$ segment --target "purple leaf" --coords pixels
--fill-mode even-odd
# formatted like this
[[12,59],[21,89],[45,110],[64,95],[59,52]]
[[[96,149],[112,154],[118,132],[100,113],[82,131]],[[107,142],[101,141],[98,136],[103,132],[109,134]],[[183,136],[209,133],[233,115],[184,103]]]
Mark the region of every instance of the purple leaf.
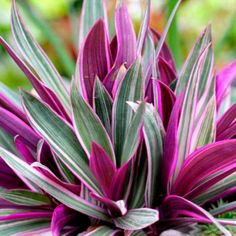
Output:
[[20,119],[13,114],[3,108],[0,107],[0,115],[1,113],[0,120],[0,126],[8,132],[14,136],[19,135],[19,138],[27,145],[34,150],[37,146],[37,144],[40,139],[40,137],[34,132],[32,128],[25,123]]
[[111,182],[116,170],[116,168],[114,164],[108,155],[101,146],[93,142],[91,146],[90,167],[91,170],[101,187],[104,193],[107,197],[111,197]]
[[176,194],[181,195],[188,193],[196,184],[198,184],[209,176],[216,173],[224,168],[230,167],[235,161],[236,155],[235,151],[236,147],[236,140],[227,140],[225,141],[217,142],[213,144],[210,144],[198,149],[189,156],[183,164],[177,177],[174,184],[172,193]]
[[137,46],[135,33],[131,19],[128,13],[128,11],[127,7],[124,2],[124,0],[122,0],[117,3],[117,6],[115,12],[115,24],[117,40],[117,53],[115,62],[115,66],[119,66],[123,64],[126,64],[127,69],[128,68],[132,65],[135,60],[137,55],[136,48]]
[[195,204],[181,197],[173,195],[169,195],[171,196],[166,197],[161,207],[160,214],[162,214],[163,219],[164,218],[177,218],[179,214],[180,215],[192,216],[196,221],[197,222],[202,222],[202,220],[209,220],[209,222],[214,223],[217,228],[225,235],[230,236],[231,234],[219,223],[215,220],[213,216],[202,208]]
[[53,213],[51,223],[51,231],[53,235],[54,236],[59,236],[61,235],[61,231],[64,227],[69,222],[76,216],[76,212],[65,206],[61,204],[56,207]]
[[165,84],[159,80],[155,80],[157,92],[158,94],[158,110],[162,119],[164,127],[167,128],[170,116],[176,99],[175,95],[169,87]]
[[217,73],[216,78],[216,91],[217,105],[217,109],[219,109],[222,102],[226,96],[228,92],[228,88],[229,89],[232,82],[235,79],[236,75],[236,61],[233,61],[233,62],[222,69]]
[[177,74],[176,73],[173,69],[173,65],[169,64],[165,59],[160,56],[158,59],[157,65],[158,63],[158,69],[160,77],[160,80],[168,86],[177,78]]
[[170,191],[171,185],[171,179],[173,176],[175,169],[177,161],[178,155],[178,129],[179,119],[182,101],[183,96],[179,96],[176,101],[173,108],[167,129],[166,135],[164,140],[163,159],[163,170],[162,168],[163,177],[162,175],[163,181],[163,186],[167,195]]
[[17,135],[14,140],[15,141],[15,145],[18,151],[22,156],[28,164],[34,163],[35,159],[31,152],[30,151],[21,139],[19,135]]
[[81,50],[79,63],[80,69],[80,81],[82,89],[86,94],[85,95],[91,105],[92,104],[93,86],[94,88],[95,77],[97,76],[103,81],[105,77],[110,69],[111,65],[111,54],[109,46],[108,37],[105,26],[103,20],[99,19],[88,34]]
[[28,120],[27,120],[26,116],[21,109],[20,109],[9,99],[5,96],[3,95],[5,94],[0,93],[0,107],[2,107],[14,114],[26,123],[28,124]]

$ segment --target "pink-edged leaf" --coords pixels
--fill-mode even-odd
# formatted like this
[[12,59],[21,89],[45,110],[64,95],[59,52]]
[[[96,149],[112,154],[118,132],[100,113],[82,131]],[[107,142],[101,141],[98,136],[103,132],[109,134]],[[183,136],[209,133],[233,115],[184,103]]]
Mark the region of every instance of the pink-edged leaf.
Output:
[[137,42],[137,54],[141,56],[142,50],[144,48],[145,42],[146,39],[149,26],[150,18],[151,5],[151,1],[149,0],[147,0],[146,7],[145,15],[144,15],[140,29]]
[[217,123],[217,128],[216,133],[217,131],[217,136],[218,136],[228,128],[230,127],[233,122],[234,124],[234,122],[236,118],[236,104],[233,104],[222,116]]
[[135,33],[131,19],[128,13],[128,10],[124,0],[122,0],[117,2],[117,4],[115,12],[115,24],[117,40],[117,53],[115,61],[115,66],[119,66],[123,64],[126,64],[127,68],[131,66],[135,60],[137,55],[136,50],[137,46]]
[[91,145],[90,167],[91,170],[101,187],[101,188],[106,196],[109,197],[111,196],[110,192],[112,179],[115,173],[116,169],[115,165],[113,163],[108,155],[101,146],[93,142]]
[[26,61],[34,70],[38,74],[40,78],[47,87],[55,93],[58,100],[65,106],[61,108],[64,109],[69,113],[70,109],[68,91],[67,91],[62,78],[48,57],[37,42],[30,33],[20,15],[16,5],[16,1],[14,0],[12,1],[11,22],[11,28],[14,39],[17,47],[23,56]]
[[164,127],[167,128],[171,113],[173,107],[176,100],[175,94],[173,92],[168,86],[159,80],[155,80],[157,92],[158,94],[158,110],[163,122]]
[[190,75],[193,67],[194,67],[194,65],[198,59],[200,54],[201,54],[203,49],[212,41],[211,36],[211,27],[209,26],[206,28],[205,28],[201,35],[199,37],[194,46],[191,50],[181,70],[178,81],[177,80],[176,90],[175,88],[176,95],[179,95],[186,87],[189,80]]
[[105,2],[105,0],[92,0],[94,1],[88,0],[84,0],[83,3],[81,16],[80,20],[79,37],[79,48],[81,47],[88,34],[91,30],[96,21],[100,18],[104,21],[105,27],[108,32],[108,25],[107,12]]
[[177,79],[177,75],[175,71],[174,71],[172,67],[165,59],[160,56],[157,63],[159,75],[160,76],[160,80],[168,86],[176,79]]
[[167,194],[170,192],[171,188],[171,179],[172,179],[177,161],[178,155],[178,129],[179,119],[182,102],[183,96],[179,95],[181,96],[178,96],[173,108],[169,121],[164,141],[163,156],[163,172],[162,170],[163,187],[164,189]]
[[18,117],[23,121],[26,123],[28,123],[28,121],[26,117],[26,116],[21,109],[16,106],[13,102],[2,93],[0,91],[0,107],[2,107],[9,111]]
[[127,212],[127,214],[121,217],[115,218],[114,221],[115,225],[120,228],[126,230],[137,230],[145,228],[153,224],[159,220],[159,214],[158,210],[156,210],[148,208],[139,208],[135,209],[132,209]]
[[43,218],[41,219],[47,218],[51,218],[52,214],[51,212],[43,212],[37,211],[39,212],[29,212],[17,213],[11,214],[7,216],[0,216],[0,222],[5,221],[19,220],[36,219]]
[[30,164],[35,161],[35,159],[33,155],[22,140],[21,139],[19,135],[17,135],[14,140],[15,141],[15,145],[18,151],[22,156],[28,164]]
[[100,18],[95,24],[89,33],[83,45],[79,58],[80,76],[80,80],[82,91],[86,91],[86,97],[88,100],[89,104],[92,104],[93,86],[94,88],[95,77],[97,76],[103,81],[105,77],[110,69],[111,65],[111,55],[109,45],[108,38],[105,26],[103,21]]
[[210,209],[210,213],[214,216],[216,216],[224,213],[229,212],[236,210],[236,201],[232,201],[234,202],[226,203],[225,203],[211,210]]
[[19,57],[7,43],[4,39],[0,37],[0,44],[2,44],[8,53],[15,62],[24,73],[27,77],[36,91],[43,101],[47,103],[52,109],[64,118],[68,120],[70,120],[70,119],[63,106],[60,101],[54,93],[53,91],[48,88],[40,81],[38,79],[30,70],[27,66]]
[[72,210],[64,205],[60,204],[62,205],[58,205],[53,212],[52,218],[51,221],[51,231],[53,235],[54,236],[59,236],[61,235],[61,231],[64,227],[69,222],[75,217],[76,217],[76,212]]
[[128,170],[130,165],[130,161],[120,167],[116,172],[112,179],[111,188],[111,199],[115,201],[117,201],[123,198],[124,187],[126,178],[128,174]]
[[183,215],[190,216],[196,220],[196,222],[201,222],[205,219],[210,221],[212,223],[225,235],[229,236],[231,235],[229,231],[220,224],[212,215],[202,208],[195,204],[181,197],[174,195],[170,195],[166,197],[161,206],[160,213],[160,214],[164,214],[161,216],[164,218],[177,218],[179,214],[180,215]]
[[21,140],[27,145],[34,150],[35,149],[36,149],[38,141],[40,140],[40,137],[34,131],[30,126],[25,123],[19,118],[13,114],[3,108],[0,107],[0,123],[1,127],[9,133],[14,136],[19,135]]
[[216,78],[216,93],[217,105],[217,109],[219,109],[222,102],[226,96],[229,90],[230,86],[232,82],[236,77],[236,61],[233,61],[228,65],[223,68],[217,73]]
[[194,125],[196,110],[198,99],[198,94],[200,83],[204,73],[204,69],[205,65],[209,63],[208,56],[208,52],[211,51],[211,42],[203,50],[200,54],[191,70],[190,76],[187,82],[186,86],[186,91],[184,95],[183,103],[182,108],[179,124],[178,135],[178,143],[179,149],[178,158],[175,171],[175,178],[179,171],[183,162],[190,152],[192,134],[194,130]]
[[225,141],[217,142],[213,144],[210,144],[198,149],[194,152],[187,158],[183,164],[174,184],[172,193],[180,195],[185,194],[189,191],[197,184],[198,184],[209,176],[216,173],[224,168],[230,167],[235,161],[236,155],[235,151],[236,145],[236,140],[227,140]]
[[13,169],[18,172],[22,172],[22,174],[25,178],[29,179],[38,186],[56,199],[60,202],[69,207],[79,212],[90,216],[98,219],[110,222],[110,219],[104,209],[96,206],[88,202],[81,198],[77,195],[60,185],[52,179],[51,179],[23,161],[19,158],[7,151],[0,147],[0,155],[6,162]]
[[72,127],[64,120],[63,120],[46,105],[33,96],[25,92],[22,95],[24,108],[26,112],[31,124],[50,146],[60,159],[70,170],[75,176],[79,179],[90,189],[100,194],[101,192],[96,181],[89,168],[88,159],[79,142],[76,136]]

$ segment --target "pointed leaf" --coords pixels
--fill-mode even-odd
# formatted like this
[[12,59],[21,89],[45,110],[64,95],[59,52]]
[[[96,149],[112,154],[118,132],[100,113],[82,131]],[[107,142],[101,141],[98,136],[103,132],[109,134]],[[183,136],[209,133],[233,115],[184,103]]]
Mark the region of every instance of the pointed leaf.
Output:
[[111,141],[106,131],[99,118],[92,109],[86,102],[80,94],[75,86],[73,86],[71,95],[71,99],[73,116],[73,122],[75,127],[75,131],[78,138],[81,144],[89,157],[90,155],[92,142],[95,142],[101,146],[107,153],[110,157],[113,162],[115,163],[114,153]]
[[[131,123],[133,117],[133,113],[132,108],[125,102],[130,101],[136,102],[137,101],[143,100],[143,91],[141,66],[140,61],[137,61],[128,71],[125,77],[121,83],[117,92],[114,102],[112,114],[112,119],[113,141],[114,143],[117,162],[118,165],[121,165],[121,158],[125,142],[124,137],[127,137],[128,128]],[[128,158],[130,157],[125,157]]]
[[69,103],[69,98],[68,93],[63,85],[63,82],[61,77],[47,56],[38,44],[33,38],[30,34],[17,10],[15,1],[13,1],[12,11],[11,16],[12,30],[15,41],[18,48],[21,52],[28,64],[32,66],[39,76],[47,86],[53,90],[63,103],[68,113],[70,108]]
[[28,117],[32,125],[43,138],[45,139],[61,160],[71,171],[77,177],[91,189],[92,189],[96,192],[100,193],[100,191],[96,181],[89,169],[88,162],[87,158],[71,127],[44,104],[31,95],[27,93],[23,92],[22,94],[24,107]]
[[89,0],[84,0],[82,10],[80,22],[79,41],[79,48],[80,48],[84,40],[94,24],[99,18],[103,19],[103,20],[105,23],[106,30],[108,30],[108,26],[106,10],[105,1],[103,0],[97,0],[93,1]]

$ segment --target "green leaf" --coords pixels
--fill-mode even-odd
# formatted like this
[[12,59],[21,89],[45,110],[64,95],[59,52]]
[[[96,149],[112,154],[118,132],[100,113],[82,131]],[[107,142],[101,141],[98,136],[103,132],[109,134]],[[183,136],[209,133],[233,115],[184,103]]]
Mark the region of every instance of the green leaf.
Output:
[[111,141],[106,131],[99,118],[89,105],[85,102],[83,98],[77,89],[75,84],[72,88],[71,98],[73,118],[73,122],[75,127],[76,134],[81,144],[84,148],[88,156],[90,156],[91,146],[92,142],[95,142],[101,146],[107,153],[110,157],[113,162],[115,163],[114,153]]
[[144,138],[146,146],[148,159],[148,176],[145,195],[146,195],[146,200],[147,206],[152,208],[156,207],[160,192],[160,188],[158,187],[160,184],[160,178],[161,164],[163,152],[163,144],[162,129],[163,129],[160,117],[158,115],[154,109],[154,107],[150,105],[146,110],[144,118]]
[[121,163],[120,164],[122,165],[130,160],[134,155],[138,147],[140,139],[140,132],[142,127],[144,114],[145,112],[145,104],[144,102],[140,104],[138,109],[133,118],[127,130],[126,136],[124,138],[125,141],[124,144],[122,151],[121,160],[120,159]]
[[58,116],[47,106],[42,103],[33,96],[25,92],[22,92],[23,104],[28,117],[32,125],[43,138],[47,141],[50,146],[65,165],[71,170],[73,174],[77,177],[83,182],[87,184],[90,189],[92,189],[99,194],[101,193],[96,180],[89,169],[88,160],[72,128],[64,121]]
[[15,2],[13,0],[12,15],[12,31],[18,48],[24,57],[27,62],[32,66],[42,80],[48,87],[52,89],[64,105],[69,115],[70,110],[69,97],[61,77],[47,56],[37,42],[35,41],[26,28],[17,10]]
[[14,221],[0,222],[0,229],[1,235],[7,236],[20,235],[18,234],[28,233],[32,233],[33,236],[34,234],[34,232],[37,231],[45,229],[46,231],[48,228],[48,232],[50,232],[50,223],[51,223],[50,219],[34,219],[30,220]]
[[131,123],[133,117],[133,113],[132,109],[126,102],[130,101],[134,102],[143,100],[143,89],[142,70],[140,60],[137,60],[130,68],[127,72],[125,76],[118,89],[114,102],[112,114],[112,120],[113,140],[115,148],[116,157],[118,165],[121,165],[121,157],[123,153],[124,144],[125,140],[124,137],[127,137],[128,129]]
[[107,92],[99,79],[97,78],[95,82],[94,99],[94,108],[97,114],[104,126],[108,134],[111,136],[111,125],[112,107],[112,100],[110,96]]
[[107,17],[106,13],[106,9],[104,0],[92,0],[94,1],[88,0],[84,0],[83,3],[82,12],[80,21],[81,21],[80,25],[79,40],[79,46],[81,46],[88,33],[96,21],[100,18],[102,18],[105,22],[106,28],[108,29]]
[[17,152],[14,142],[14,138],[3,130],[4,129],[0,128],[0,146],[1,146],[10,151],[13,153],[17,154]]
[[176,176],[183,162],[189,153],[190,151],[193,128],[195,117],[196,108],[198,100],[198,91],[200,83],[200,79],[202,75],[205,64],[210,63],[207,59],[207,55],[209,50],[210,50],[211,44],[209,44],[200,54],[191,70],[191,73],[186,86],[186,90],[183,101],[182,110],[179,123],[178,134],[178,142],[179,146],[178,157],[174,177]]
[[90,216],[96,218],[107,221],[111,221],[110,220],[106,213],[104,209],[98,207],[86,201],[70,191],[51,179],[44,175],[33,167],[28,164],[9,152],[0,147],[0,155],[10,167],[16,171],[21,173],[25,178],[29,179],[36,184],[42,189],[62,203],[71,208],[77,211]]
[[129,210],[125,216],[119,217],[114,219],[115,225],[120,228],[126,230],[137,230],[145,228],[153,224],[157,221],[159,220],[159,214],[157,210],[146,208],[137,208],[139,209],[135,209]]
[[67,74],[68,77],[72,75],[74,72],[75,63],[74,60],[65,46],[61,39],[57,36],[53,30],[43,18],[36,9],[32,8],[32,4],[27,3],[27,1],[25,1],[17,0],[17,4],[21,7],[25,14],[29,19],[36,27],[36,28],[40,30],[51,45],[55,51],[55,52],[60,60],[62,66]]
[[10,191],[2,192],[0,193],[0,197],[8,201],[17,205],[30,206],[38,206],[49,205],[51,202],[49,198],[47,196],[40,193],[28,191],[26,190],[8,190]]
[[187,85],[188,82],[191,74],[192,73],[192,69],[196,63],[197,59],[198,61],[199,56],[202,51],[211,41],[211,28],[208,26],[204,31],[198,40],[195,44],[193,48],[189,54],[188,57],[185,62],[183,67],[182,68],[181,73],[178,80],[176,88],[176,95],[179,95]]

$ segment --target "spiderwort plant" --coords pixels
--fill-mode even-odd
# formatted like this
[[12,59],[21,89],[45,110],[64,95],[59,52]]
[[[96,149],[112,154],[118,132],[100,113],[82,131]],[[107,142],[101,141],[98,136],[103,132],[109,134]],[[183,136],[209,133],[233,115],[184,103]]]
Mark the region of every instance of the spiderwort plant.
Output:
[[[235,105],[231,106],[219,119],[219,108],[229,92],[231,83],[236,75],[236,62],[232,62],[215,75],[210,25],[205,29],[190,52],[180,72],[177,71],[170,51],[165,42],[166,35],[179,5],[179,0],[173,11],[162,36],[149,27],[150,1],[147,1],[147,9],[137,38],[124,1],[117,1],[115,13],[115,36],[109,39],[107,15],[105,4],[102,0],[96,0],[96,7],[91,7],[91,1],[84,0],[80,22],[79,49],[75,72],[72,79],[70,92],[66,87],[62,78],[26,27],[13,0],[11,18],[14,41],[20,55],[0,36],[0,42],[31,83],[35,91],[34,95],[21,90],[22,105],[18,103],[19,97],[1,84],[0,103],[0,176],[1,196],[0,207],[0,231],[2,235],[30,235],[42,232],[50,232],[54,235],[148,235],[159,235],[164,231],[170,229],[181,230],[196,224],[213,224],[225,235],[231,235],[226,225],[236,225],[234,220],[217,218],[217,216],[236,209],[236,202],[232,200],[236,193],[236,152]],[[225,203],[212,210],[210,206],[220,199],[226,199]]]

